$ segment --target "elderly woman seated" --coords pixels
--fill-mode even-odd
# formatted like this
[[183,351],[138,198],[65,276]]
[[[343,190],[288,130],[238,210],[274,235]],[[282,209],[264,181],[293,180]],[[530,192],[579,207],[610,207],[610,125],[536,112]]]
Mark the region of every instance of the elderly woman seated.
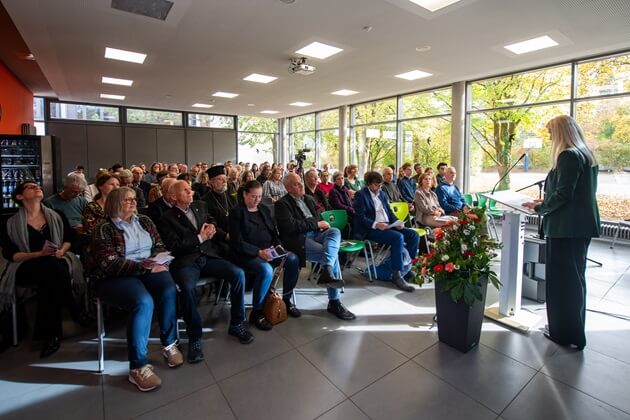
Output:
[[[72,283],[78,286],[82,285],[82,266],[74,255],[68,252],[74,233],[66,218],[54,210],[42,205],[43,193],[39,185],[33,181],[25,181],[14,188],[12,199],[20,206],[17,212],[7,220],[6,227],[1,233],[2,255],[10,262],[0,278],[0,305],[14,303],[16,286],[28,287],[37,286],[38,309],[34,335],[43,335],[44,342],[39,356],[46,357],[53,354],[59,349],[62,336],[62,308],[67,305],[74,320],[81,324],[85,323],[74,300],[72,290]],[[78,277],[72,279],[71,273],[76,273]]]
[[183,357],[177,346],[176,327],[176,287],[167,266],[153,261],[150,257],[166,250],[153,222],[146,216],[136,214],[136,192],[126,186],[111,192],[105,206],[106,221],[97,226],[93,234],[90,258],[90,267],[95,279],[95,292],[103,301],[120,307],[130,312],[127,333],[128,356],[130,367],[128,379],[141,391],[149,391],[161,385],[161,380],[153,371],[153,366],[148,363],[148,341],[154,309],[157,305],[157,318],[160,330],[160,338],[163,345],[163,355],[169,367],[173,368],[183,364]]
[[271,173],[269,179],[264,182],[263,187],[263,196],[266,197],[271,198],[271,201],[275,203],[279,199],[284,196],[287,192],[285,187],[282,181],[282,168],[275,168]]
[[[274,258],[272,248],[281,245],[277,227],[269,209],[265,206],[260,205],[262,197],[262,187],[258,181],[250,181],[243,186],[243,201],[231,210],[229,216],[229,229],[230,243],[235,262],[245,271],[256,275],[253,291],[253,308],[250,314],[250,323],[262,330],[270,330],[273,326],[263,315],[263,306],[272,281],[273,269],[281,263],[282,258]],[[295,254],[288,252],[285,258],[283,284],[283,299],[286,305],[288,314],[294,317],[298,317],[302,314],[291,301],[291,297],[298,279],[299,271],[299,259]]]
[[422,225],[432,227],[437,227],[445,225],[447,221],[443,216],[445,215],[445,211],[441,208],[436,194],[432,189],[434,181],[433,175],[427,172],[425,172],[419,176],[419,186],[414,195],[414,205],[416,212],[416,221]]

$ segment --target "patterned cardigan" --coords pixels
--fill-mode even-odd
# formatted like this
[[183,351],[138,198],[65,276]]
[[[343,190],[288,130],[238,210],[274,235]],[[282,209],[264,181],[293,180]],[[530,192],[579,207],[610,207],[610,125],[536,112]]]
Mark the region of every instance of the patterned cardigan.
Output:
[[[125,244],[123,231],[117,228],[109,218],[97,225],[93,231],[91,244],[88,261],[90,276],[93,280],[100,281],[107,278],[127,276],[139,276],[148,273],[148,270],[143,267],[142,263],[130,260],[125,258]],[[150,234],[153,243],[151,255],[154,255],[159,252],[166,251],[166,248],[161,239],[155,225],[148,216],[138,215],[140,226]]]

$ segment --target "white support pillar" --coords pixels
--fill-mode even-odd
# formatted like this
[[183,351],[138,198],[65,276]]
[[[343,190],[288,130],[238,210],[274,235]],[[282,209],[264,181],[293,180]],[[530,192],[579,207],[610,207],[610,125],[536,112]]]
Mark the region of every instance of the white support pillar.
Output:
[[348,158],[346,155],[346,147],[348,128],[348,121],[346,121],[347,109],[347,105],[339,106],[339,145],[338,143],[339,151],[339,159],[337,163],[338,165],[337,169],[342,171],[344,167],[348,164]]
[[452,86],[451,143],[451,158],[450,165],[456,169],[457,173],[455,184],[463,191],[467,191],[468,170],[465,161],[465,149],[466,145],[465,141],[466,135],[465,131],[466,111],[466,82],[455,82]]

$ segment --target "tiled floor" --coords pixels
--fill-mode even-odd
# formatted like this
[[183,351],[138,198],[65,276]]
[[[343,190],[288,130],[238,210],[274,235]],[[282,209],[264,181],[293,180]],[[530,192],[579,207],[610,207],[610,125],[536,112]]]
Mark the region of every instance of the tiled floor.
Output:
[[[537,328],[529,334],[516,333],[486,319],[480,346],[464,355],[438,342],[436,328],[431,319],[434,312],[434,292],[431,285],[407,294],[378,282],[371,285],[352,269],[344,273],[348,284],[342,299],[359,317],[355,322],[340,322],[325,312],[326,296],[303,279],[297,303],[305,315],[300,319],[290,319],[269,332],[253,331],[257,341],[244,347],[226,334],[228,307],[203,303],[208,331],[204,337],[205,363],[168,370],[155,343],[151,345],[151,359],[164,383],[156,392],[140,393],[127,380],[126,350],[123,344],[106,344],[106,370],[103,375],[96,374],[95,332],[79,333],[65,340],[61,350],[49,359],[39,360],[36,345],[27,341],[0,354],[0,417],[4,419],[124,419],[128,418],[161,419],[183,418],[188,419],[388,419],[630,419],[630,247],[618,245],[614,251],[605,243],[593,242],[589,256],[604,263],[602,269],[589,263],[588,344],[583,353],[560,348],[545,339]],[[544,305],[525,300],[526,308],[542,316],[538,327],[544,326]],[[124,336],[124,327],[112,328],[109,336]],[[495,292],[489,293],[488,304],[497,298]]]

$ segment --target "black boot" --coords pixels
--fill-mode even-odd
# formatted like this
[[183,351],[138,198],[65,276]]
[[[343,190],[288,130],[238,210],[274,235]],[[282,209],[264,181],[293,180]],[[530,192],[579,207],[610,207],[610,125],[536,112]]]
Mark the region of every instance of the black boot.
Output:
[[392,277],[392,283],[401,290],[408,292],[412,292],[416,289],[415,288],[407,283],[401,276],[401,275],[400,271],[394,271]]

